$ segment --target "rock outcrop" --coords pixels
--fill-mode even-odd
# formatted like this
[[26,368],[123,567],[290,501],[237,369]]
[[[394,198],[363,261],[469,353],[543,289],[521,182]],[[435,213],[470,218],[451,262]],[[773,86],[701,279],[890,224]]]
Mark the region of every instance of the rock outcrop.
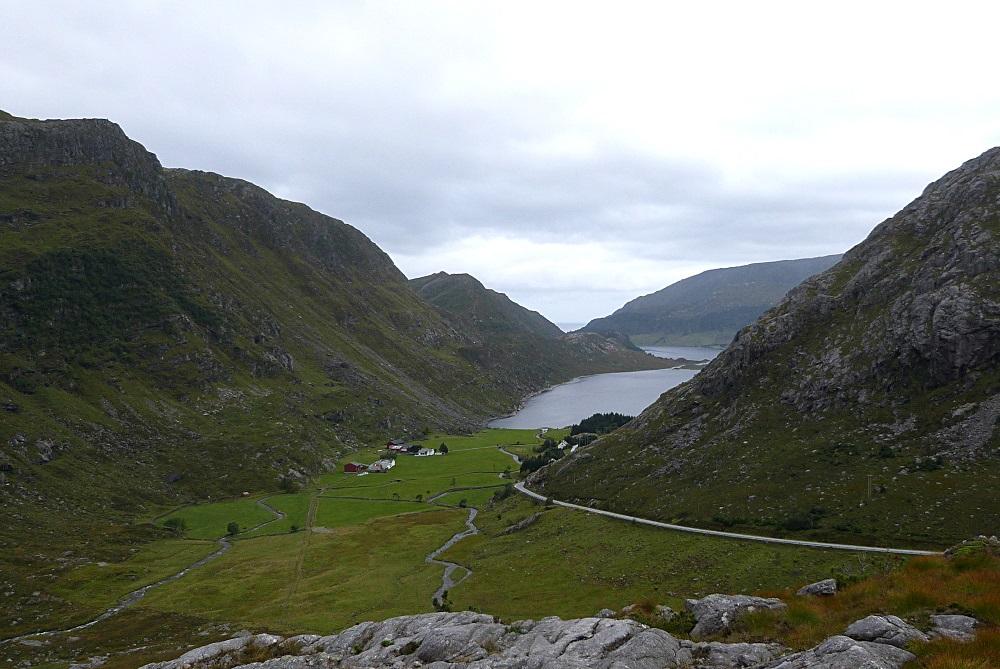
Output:
[[[347,669],[379,669],[421,667],[440,669],[636,669],[656,669],[687,667],[707,669],[733,669],[756,666],[780,656],[785,650],[777,644],[747,643],[701,643],[677,639],[666,632],[629,620],[594,618],[567,620],[553,618],[504,624],[487,615],[469,612],[412,615],[360,624],[335,635],[323,637],[294,637],[286,640],[266,634],[221,642],[190,651],[176,660],[148,665],[144,669],[230,669],[237,666],[258,669],[342,668]],[[249,664],[240,659],[269,652],[273,658]]]
[[833,636],[812,649],[791,655],[775,662],[765,665],[765,669],[897,669],[915,658],[912,653],[894,646],[871,642],[859,641],[846,636]]
[[786,608],[785,604],[778,598],[766,598],[744,595],[712,594],[700,599],[689,599],[685,601],[685,607],[695,618],[697,622],[691,633],[692,638],[701,638],[726,632],[738,618],[754,611],[767,610],[781,610]]
[[867,641],[844,635],[832,636],[811,649],[792,653],[778,644],[701,642],[678,639],[667,632],[632,621],[596,617],[571,620],[550,617],[538,621],[526,620],[505,624],[488,615],[470,612],[407,615],[378,622],[365,622],[331,636],[304,635],[285,639],[267,634],[247,635],[189,651],[175,660],[147,665],[145,669],[406,669],[421,667],[432,669],[899,669],[916,656],[897,645],[901,636],[881,633],[882,626],[866,619],[850,626],[876,630]]
[[837,583],[836,579],[830,578],[806,585],[799,589],[796,594],[799,596],[831,596],[836,594],[837,590]]
[[944,637],[959,641],[972,641],[975,637],[975,630],[979,622],[971,616],[950,614],[937,614],[929,617],[933,626],[930,632],[931,636]]
[[856,640],[890,645],[902,648],[915,641],[928,641],[928,636],[899,617],[891,615],[872,615],[853,623],[845,630],[845,635]]

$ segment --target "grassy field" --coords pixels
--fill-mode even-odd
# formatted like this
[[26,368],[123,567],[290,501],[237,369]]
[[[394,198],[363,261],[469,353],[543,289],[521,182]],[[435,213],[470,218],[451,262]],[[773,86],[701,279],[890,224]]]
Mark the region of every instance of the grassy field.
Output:
[[402,514],[433,511],[435,507],[430,505],[416,502],[375,500],[345,499],[320,497],[315,523],[318,527],[333,528],[363,523],[371,519]]
[[227,534],[227,525],[231,522],[238,523],[242,532],[275,518],[274,514],[253,499],[244,498],[242,499],[185,507],[176,511],[161,519],[159,523],[164,526],[170,519],[181,519],[186,525],[184,536],[193,539],[216,539]]
[[292,531],[292,527],[300,529],[306,526],[306,517],[312,493],[297,493],[293,494],[274,495],[261,500],[269,506],[285,514],[284,518],[277,520],[244,535],[240,535],[240,538],[247,538],[265,535],[282,534]]
[[148,584],[166,577],[216,550],[216,544],[209,541],[165,540],[147,544],[140,549],[127,561],[113,563],[99,562],[82,565],[67,572],[52,588],[53,592],[70,601],[89,609],[91,615],[95,615],[118,601],[126,594]]
[[276,631],[329,633],[359,621],[432,610],[431,596],[441,580],[441,567],[424,563],[425,556],[462,527],[465,514],[458,510],[442,509],[374,519],[363,523],[338,527],[327,532],[302,532],[237,542],[228,554],[166,588],[152,592],[142,604],[147,608]]
[[[456,609],[472,607],[510,618],[536,617],[540,615],[586,616],[606,607],[617,610],[626,605],[651,599],[677,608],[685,597],[718,592],[762,592],[797,586],[836,574],[843,578],[881,572],[897,561],[840,551],[827,551],[790,546],[775,546],[666,531],[560,508],[546,510],[520,497],[512,497],[492,509],[483,510],[476,520],[483,533],[454,545],[443,557],[472,568],[475,574],[453,590],[449,596]],[[502,534],[503,530],[534,513],[540,513],[539,520],[528,528],[512,534]]]

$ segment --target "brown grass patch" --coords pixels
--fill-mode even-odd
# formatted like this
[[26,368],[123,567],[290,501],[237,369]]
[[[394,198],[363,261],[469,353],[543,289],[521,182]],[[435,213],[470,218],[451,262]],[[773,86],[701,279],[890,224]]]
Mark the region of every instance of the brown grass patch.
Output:
[[925,666],[940,669],[957,669],[967,667],[1000,667],[1000,639],[996,628],[1000,623],[1000,557],[978,554],[947,559],[942,557],[912,558],[899,568],[846,586],[834,597],[797,597],[792,590],[773,594],[781,596],[789,604],[786,612],[761,612],[741,619],[727,640],[777,640],[795,648],[808,648],[834,634],[842,633],[850,623],[868,615],[881,613],[898,615],[926,628],[932,613],[961,613],[975,616],[983,624],[976,641],[969,645],[940,640],[927,645],[921,655]]

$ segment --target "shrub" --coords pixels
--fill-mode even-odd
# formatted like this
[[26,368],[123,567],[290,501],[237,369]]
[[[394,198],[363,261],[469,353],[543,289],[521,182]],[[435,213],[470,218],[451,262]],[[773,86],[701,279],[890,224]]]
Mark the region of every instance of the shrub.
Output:
[[227,526],[227,535],[234,536],[240,532],[240,525],[236,522],[229,522]]
[[172,531],[176,536],[183,536],[187,529],[186,521],[182,518],[176,517],[172,517],[163,522],[164,527]]

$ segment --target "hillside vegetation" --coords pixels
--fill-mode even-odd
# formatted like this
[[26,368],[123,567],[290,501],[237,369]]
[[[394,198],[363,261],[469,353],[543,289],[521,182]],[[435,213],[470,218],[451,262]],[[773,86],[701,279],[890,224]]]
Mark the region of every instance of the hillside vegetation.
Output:
[[710,270],[682,280],[653,293],[632,300],[609,316],[592,320],[582,330],[592,332],[625,334],[636,344],[642,346],[672,345],[693,346],[724,346],[729,344],[736,333],[781,300],[787,292],[808,278],[827,269],[840,260],[840,254],[821,257],[750,264],[743,266]]
[[609,337],[595,333],[565,333],[541,315],[514,302],[507,295],[489,289],[471,275],[439,273],[411,280],[410,284],[449,321],[454,323],[477,344],[478,363],[498,373],[507,368],[516,367],[521,376],[541,381],[559,375],[579,376],[601,372],[664,368],[676,365],[678,361],[647,355],[622,337]]
[[586,371],[649,366],[651,358],[638,352],[612,356],[598,345],[571,370],[548,362],[542,350],[536,366],[525,369],[521,360],[490,356],[486,343],[418,296],[386,254],[355,228],[299,204],[278,199],[251,183],[210,173],[161,167],[156,157],[105,120],[36,121],[0,116],[0,484],[0,589],[7,593],[2,620],[24,620],[59,608],[60,602],[32,596],[39,580],[100,556],[115,557],[160,534],[130,521],[169,506],[250,491],[293,489],[331,465],[339,455],[388,436],[419,435],[428,430],[466,431],[512,409],[529,393]]
[[805,282],[748,328],[694,379],[666,393],[631,423],[539,472],[534,483],[551,496],[655,518],[716,527],[894,545],[947,545],[970,535],[995,532],[1000,523],[996,492],[1000,487],[1000,209],[1000,147],[970,161],[929,186],[920,197],[878,227],[833,268]]

